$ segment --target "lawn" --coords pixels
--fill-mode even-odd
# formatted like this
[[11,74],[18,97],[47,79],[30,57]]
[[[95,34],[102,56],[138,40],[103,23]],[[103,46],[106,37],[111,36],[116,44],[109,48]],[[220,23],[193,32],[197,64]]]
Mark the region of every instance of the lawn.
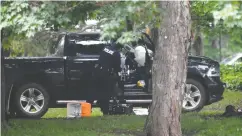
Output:
[[[102,114],[98,108],[94,108],[92,117],[88,118],[74,119],[68,120],[64,118],[66,114],[66,109],[50,109],[46,115],[40,120],[27,120],[15,119],[10,121],[11,129],[7,131],[3,129],[2,134],[4,136],[144,136],[143,132],[143,128],[146,116],[125,115],[119,116],[102,116]],[[227,91],[224,95],[225,99],[219,102],[205,107],[201,112],[197,113],[187,113],[182,115],[182,130],[184,136],[238,136],[242,135],[242,118],[225,118],[218,116],[222,114],[226,105],[230,104],[238,106],[242,106],[242,92],[231,92]]]

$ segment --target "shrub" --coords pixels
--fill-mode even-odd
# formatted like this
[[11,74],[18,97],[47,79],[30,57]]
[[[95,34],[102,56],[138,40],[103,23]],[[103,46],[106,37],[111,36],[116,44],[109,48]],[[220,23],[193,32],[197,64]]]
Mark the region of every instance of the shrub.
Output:
[[220,66],[221,76],[222,81],[226,83],[227,84],[227,88],[233,90],[241,90],[242,88],[242,64],[238,64],[236,65],[230,65],[232,66],[226,65],[222,65]]

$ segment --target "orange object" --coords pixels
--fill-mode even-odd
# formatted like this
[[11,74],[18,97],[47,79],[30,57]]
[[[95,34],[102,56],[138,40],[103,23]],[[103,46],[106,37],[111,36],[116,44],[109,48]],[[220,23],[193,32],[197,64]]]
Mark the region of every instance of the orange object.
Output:
[[86,102],[81,102],[81,117],[90,117],[91,116],[91,112],[92,108],[91,110],[91,104]]

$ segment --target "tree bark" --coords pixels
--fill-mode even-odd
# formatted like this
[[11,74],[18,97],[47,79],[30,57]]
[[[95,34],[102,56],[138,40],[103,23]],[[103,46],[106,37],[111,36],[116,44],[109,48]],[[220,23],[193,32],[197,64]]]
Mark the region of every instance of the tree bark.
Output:
[[191,22],[190,22],[189,1],[161,1],[159,5],[165,12],[162,16],[162,22],[161,26],[158,31],[158,43],[155,49],[155,56],[154,56],[152,77],[153,83],[152,87],[153,95],[153,100],[148,119],[147,136],[182,136],[180,121],[181,110],[182,96],[185,86],[186,76],[188,48],[190,37]]
[[155,45],[155,47],[158,43],[158,28],[152,28],[151,31],[151,36],[150,34],[151,38],[151,39]]
[[218,37],[216,37],[212,39],[211,47],[215,49],[218,49],[219,47],[219,42]]
[[133,29],[133,24],[131,20],[130,20],[128,16],[126,16],[126,19],[127,31],[132,31]]
[[[150,32],[150,35],[149,35],[151,38],[152,42],[153,42],[155,47],[157,46],[159,41],[158,40],[158,28],[152,28]],[[151,131],[151,127],[150,129],[151,125],[151,116],[152,114],[149,114],[148,117],[147,116],[146,121],[144,126],[144,130],[146,133],[150,133]],[[149,83],[148,92],[152,92],[153,81],[151,77],[151,79]],[[148,111],[150,113],[151,110],[151,108],[149,108]],[[155,54],[155,49],[154,52]]]

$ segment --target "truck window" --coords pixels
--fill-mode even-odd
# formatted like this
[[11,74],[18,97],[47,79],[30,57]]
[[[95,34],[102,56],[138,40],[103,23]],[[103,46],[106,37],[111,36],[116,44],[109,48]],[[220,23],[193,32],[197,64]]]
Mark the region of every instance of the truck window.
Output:
[[57,47],[55,51],[55,54],[53,55],[58,56],[63,56],[64,54],[64,48],[65,40],[65,36],[62,36],[59,41],[57,45]]
[[86,40],[84,41],[77,41],[76,44],[76,55],[98,55],[107,44],[107,42],[106,41],[92,40]]
[[99,40],[99,35],[93,35],[89,34],[91,35],[82,35],[78,37],[76,35],[75,38],[70,38],[71,42],[72,41],[70,46],[73,46],[74,48],[73,54],[74,56],[89,55],[99,55],[99,54],[105,46],[107,46],[109,42],[107,41],[103,41]]

